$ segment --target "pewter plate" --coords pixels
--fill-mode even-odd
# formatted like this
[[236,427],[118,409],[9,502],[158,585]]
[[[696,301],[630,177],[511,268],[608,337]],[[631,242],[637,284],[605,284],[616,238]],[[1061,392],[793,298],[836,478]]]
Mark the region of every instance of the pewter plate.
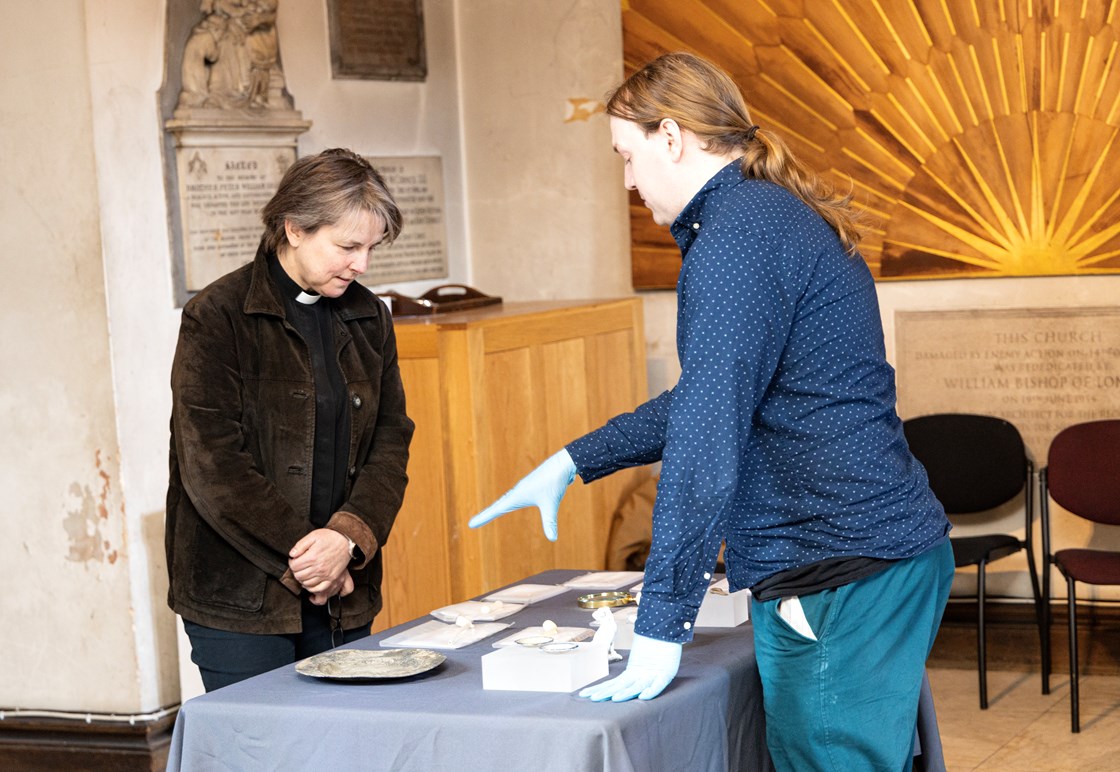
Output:
[[428,649],[404,648],[402,649],[370,650],[342,649],[325,652],[296,663],[296,671],[304,675],[319,678],[345,680],[362,680],[404,678],[429,671],[445,661],[445,655]]

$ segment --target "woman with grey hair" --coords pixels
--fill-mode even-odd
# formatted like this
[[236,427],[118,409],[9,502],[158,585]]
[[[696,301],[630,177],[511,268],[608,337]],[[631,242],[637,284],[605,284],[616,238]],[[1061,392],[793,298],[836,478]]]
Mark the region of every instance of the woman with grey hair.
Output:
[[401,231],[402,217],[380,174],[364,158],[348,150],[331,149],[291,165],[263,212],[265,230],[254,261],[214,281],[184,306],[171,379],[173,397],[166,537],[170,607],[182,616],[207,691],[287,664],[365,635],[381,605],[382,552],[403,497],[413,424],[406,414],[392,322],[386,306],[355,280],[366,270],[376,248],[392,242]]

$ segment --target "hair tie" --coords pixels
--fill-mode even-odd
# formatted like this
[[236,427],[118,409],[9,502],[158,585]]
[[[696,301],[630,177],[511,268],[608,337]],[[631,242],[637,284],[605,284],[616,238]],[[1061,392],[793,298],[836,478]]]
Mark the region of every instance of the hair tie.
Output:
[[745,141],[749,142],[753,140],[757,131],[760,127],[756,125],[752,125],[746,130],[745,135]]

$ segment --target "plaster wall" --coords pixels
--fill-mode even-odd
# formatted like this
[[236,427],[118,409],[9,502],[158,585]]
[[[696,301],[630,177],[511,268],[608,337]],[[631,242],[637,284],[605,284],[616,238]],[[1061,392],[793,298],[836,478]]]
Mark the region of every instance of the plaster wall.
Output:
[[465,156],[472,277],[478,289],[513,300],[630,296],[628,206],[622,182],[622,166],[612,149],[606,115],[596,110],[606,92],[622,79],[621,20],[619,4],[602,0],[557,0],[548,3],[519,0],[473,0],[458,2],[463,143],[469,150]]
[[0,451],[0,546],[6,579],[0,598],[0,706],[125,711],[137,709],[141,693],[131,575],[145,548],[135,543],[127,521],[115,417],[111,348],[104,287],[104,268],[91,118],[85,17],[82,5],[71,0],[46,0],[7,7],[0,35],[0,152],[5,168],[0,190],[0,228],[6,237],[2,260],[6,291],[0,310],[0,362],[0,432],[5,440]]

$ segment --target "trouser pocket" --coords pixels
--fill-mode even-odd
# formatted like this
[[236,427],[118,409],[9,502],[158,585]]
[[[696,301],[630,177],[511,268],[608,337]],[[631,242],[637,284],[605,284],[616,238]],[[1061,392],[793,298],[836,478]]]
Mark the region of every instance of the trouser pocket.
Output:
[[800,600],[799,596],[791,596],[780,599],[777,606],[778,616],[795,632],[812,641],[816,641],[817,637],[809,623]]

